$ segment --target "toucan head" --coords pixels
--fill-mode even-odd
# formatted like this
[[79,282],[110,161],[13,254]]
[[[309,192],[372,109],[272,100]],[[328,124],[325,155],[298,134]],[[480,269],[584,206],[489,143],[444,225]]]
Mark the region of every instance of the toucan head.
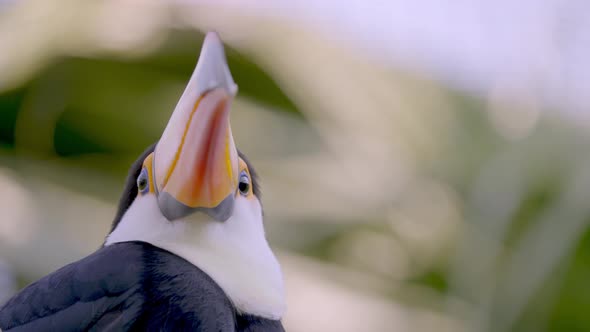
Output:
[[244,156],[236,148],[230,124],[230,108],[237,89],[227,65],[222,43],[216,33],[207,33],[195,70],[158,142],[146,150],[132,167],[111,231],[105,240],[105,246],[128,241],[142,241],[167,250],[185,259],[207,273],[226,293],[239,311],[279,320],[284,311],[285,305],[281,269],[265,237],[260,195],[255,172]]
[[232,133],[230,122],[230,108],[237,89],[226,62],[223,46],[217,34],[211,31],[206,36],[196,68],[170,119],[159,141],[142,154],[130,172],[130,176],[113,229],[134,200],[146,196],[155,197],[161,214],[171,222],[196,213],[206,214],[212,221],[226,222],[234,213],[237,200],[260,206],[259,191],[254,172],[244,155],[237,150]]

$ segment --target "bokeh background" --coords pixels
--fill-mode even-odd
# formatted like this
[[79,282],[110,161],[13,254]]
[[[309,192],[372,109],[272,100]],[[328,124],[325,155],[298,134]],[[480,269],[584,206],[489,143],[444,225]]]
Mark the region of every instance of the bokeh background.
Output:
[[590,132],[590,5],[584,0],[376,1],[156,1],[0,0],[0,304],[22,286],[99,248],[109,227],[128,167],[145,147],[157,140],[196,63],[204,32],[215,28],[226,44],[229,64],[240,90],[231,115],[237,145],[247,154],[262,176],[268,237],[284,268],[289,309],[284,321],[288,331],[590,331]]

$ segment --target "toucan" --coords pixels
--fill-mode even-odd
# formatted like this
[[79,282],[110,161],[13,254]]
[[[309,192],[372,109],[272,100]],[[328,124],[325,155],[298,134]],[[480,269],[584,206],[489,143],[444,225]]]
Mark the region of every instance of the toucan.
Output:
[[284,331],[281,320],[285,310],[284,284],[280,266],[267,241],[265,234],[259,184],[255,170],[245,156],[236,148],[230,124],[230,105],[238,90],[227,64],[222,42],[216,32],[208,32],[205,37],[197,65],[159,140],[147,149],[132,166],[110,231],[101,247],[88,256],[61,268],[26,287],[9,300],[0,310],[0,331],[13,331]]

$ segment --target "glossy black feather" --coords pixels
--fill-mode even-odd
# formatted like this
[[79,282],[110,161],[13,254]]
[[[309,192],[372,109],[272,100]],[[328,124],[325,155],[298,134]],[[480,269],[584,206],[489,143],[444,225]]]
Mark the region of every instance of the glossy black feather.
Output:
[[126,242],[103,247],[90,256],[66,266],[30,285],[6,303],[0,310],[0,328],[4,331],[71,331],[102,330],[123,331],[128,330],[159,331],[284,331],[280,321],[274,321],[250,315],[239,314],[219,286],[201,270],[180,257],[146,243],[138,242]]
[[121,196],[116,214],[111,227],[109,234],[114,230],[121,220],[124,214],[131,205],[135,199],[138,193],[137,183],[137,179],[140,173],[143,166],[143,162],[148,155],[153,152],[156,146],[156,142],[146,149],[132,165],[129,170],[125,183],[122,195]]

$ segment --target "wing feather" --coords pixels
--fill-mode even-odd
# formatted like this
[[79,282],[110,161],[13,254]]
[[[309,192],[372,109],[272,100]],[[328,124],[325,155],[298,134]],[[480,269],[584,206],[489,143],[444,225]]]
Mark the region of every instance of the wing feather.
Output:
[[131,243],[122,243],[99,249],[94,253],[76,262],[70,264],[29,285],[6,303],[0,310],[0,328],[5,331],[72,331],[87,330],[98,324],[105,326],[116,320],[121,325],[122,312],[126,313],[125,317],[131,324],[134,317],[129,317],[132,312],[139,313],[144,300],[140,283],[142,272],[142,247]]

